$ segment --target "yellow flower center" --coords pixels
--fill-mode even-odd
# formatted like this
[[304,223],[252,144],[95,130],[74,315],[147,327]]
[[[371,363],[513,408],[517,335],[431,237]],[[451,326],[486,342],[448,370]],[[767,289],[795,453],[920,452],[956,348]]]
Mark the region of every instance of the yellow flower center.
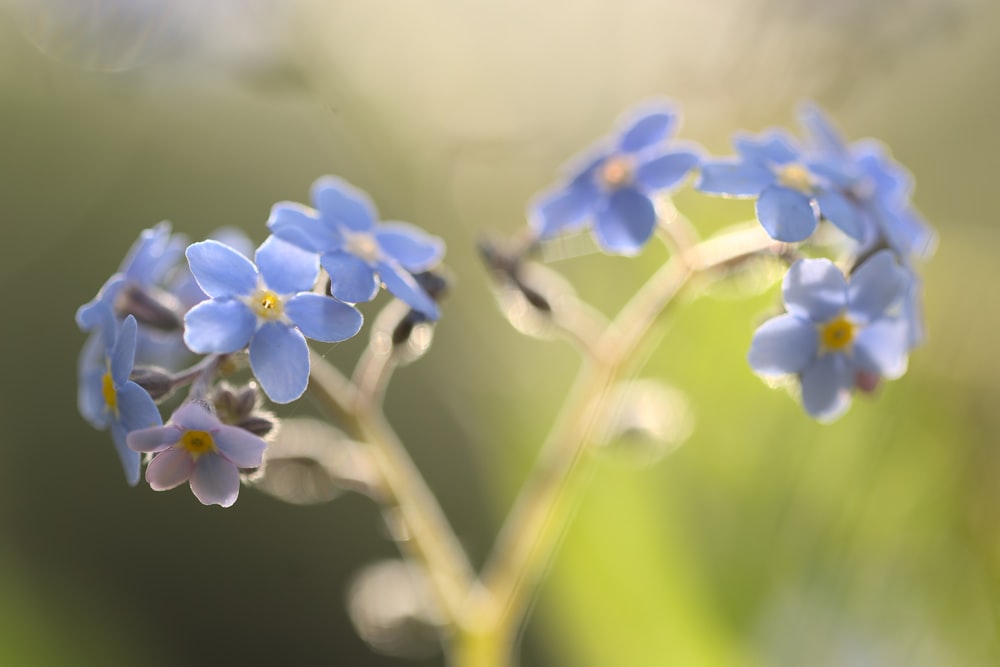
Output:
[[211,453],[216,451],[216,447],[212,435],[204,431],[190,430],[184,432],[180,440],[180,445],[195,458],[207,453]]
[[251,306],[258,317],[267,320],[277,320],[283,315],[283,306],[281,298],[274,292],[270,290],[261,289],[254,294],[251,300]]
[[808,168],[799,163],[789,163],[778,168],[777,173],[778,182],[785,187],[801,192],[807,195],[812,195],[814,187],[814,180]]
[[345,230],[343,233],[345,241],[344,248],[348,253],[360,258],[369,263],[375,263],[380,257],[380,247],[373,235],[363,232],[354,232]]
[[117,414],[117,395],[111,375],[110,371],[105,373],[102,379],[102,393],[105,403],[111,411]]
[[822,346],[825,351],[840,351],[850,347],[857,333],[857,326],[842,314],[837,317],[824,324],[820,328],[820,335]]
[[633,176],[633,168],[627,157],[610,157],[598,170],[598,176],[601,183],[608,188],[613,190],[618,189],[631,183]]

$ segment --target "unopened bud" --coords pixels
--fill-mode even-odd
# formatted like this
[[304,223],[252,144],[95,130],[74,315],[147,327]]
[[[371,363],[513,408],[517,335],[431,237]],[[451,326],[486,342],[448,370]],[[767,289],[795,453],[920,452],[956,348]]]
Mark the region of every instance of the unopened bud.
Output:
[[129,283],[124,287],[115,304],[117,310],[123,315],[132,314],[140,325],[165,332],[178,332],[183,329],[182,310],[178,300],[167,292],[148,286],[144,287]]
[[154,401],[160,401],[169,395],[173,390],[175,385],[171,374],[163,369],[155,367],[135,367],[130,376],[130,380],[134,382],[144,389]]

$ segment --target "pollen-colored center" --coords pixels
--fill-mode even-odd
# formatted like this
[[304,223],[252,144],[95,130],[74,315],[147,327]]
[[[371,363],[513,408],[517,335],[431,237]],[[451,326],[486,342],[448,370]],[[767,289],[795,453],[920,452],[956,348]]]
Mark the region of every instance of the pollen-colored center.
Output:
[[624,157],[610,157],[599,169],[599,178],[602,184],[611,189],[617,189],[627,185],[632,181],[633,175],[633,169],[629,160]]
[[348,253],[360,258],[369,263],[375,263],[380,257],[381,251],[377,240],[370,234],[363,232],[354,232],[344,231],[344,237],[345,241],[344,248]]
[[254,294],[251,304],[254,311],[258,317],[268,320],[275,320],[281,317],[283,310],[282,300],[277,294],[270,290],[263,289]]
[[105,373],[102,379],[102,393],[105,403],[112,412],[117,412],[117,394],[115,389],[113,380],[110,371]]
[[781,185],[808,195],[812,194],[814,187],[814,180],[812,175],[808,168],[799,163],[789,163],[778,168],[777,173],[777,180]]
[[821,326],[820,335],[823,348],[828,351],[841,351],[847,348],[852,344],[857,332],[856,326],[842,314]]
[[214,440],[211,434],[204,431],[190,430],[184,432],[180,440],[180,445],[195,458],[204,454],[216,451]]

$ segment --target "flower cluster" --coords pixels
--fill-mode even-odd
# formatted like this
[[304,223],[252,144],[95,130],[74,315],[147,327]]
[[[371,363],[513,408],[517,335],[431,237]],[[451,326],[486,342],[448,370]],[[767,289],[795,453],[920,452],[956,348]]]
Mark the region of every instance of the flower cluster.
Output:
[[[905,371],[908,352],[923,340],[922,297],[917,265],[932,254],[937,236],[911,205],[913,180],[880,143],[870,139],[847,144],[816,105],[804,104],[799,115],[806,135],[801,142],[784,129],[769,129],[759,134],[737,133],[733,139],[734,157],[706,157],[700,149],[680,146],[669,141],[678,114],[660,102],[623,117],[616,135],[580,160],[563,183],[539,196],[528,211],[534,244],[589,226],[600,248],[612,254],[637,254],[653,235],[659,221],[656,206],[681,184],[689,172],[697,172],[695,190],[709,195],[754,199],[757,220],[771,238],[788,245],[809,243],[833,253],[828,259],[802,259],[791,266],[784,280],[784,300],[788,313],[763,324],[754,336],[749,355],[750,366],[761,376],[794,375],[799,379],[805,411],[819,420],[831,420],[844,412],[855,389],[870,391],[883,379],[895,379]],[[818,233],[832,227],[834,235]]]
[[[171,489],[187,480],[200,502],[228,507],[237,499],[240,471],[260,467],[267,435],[276,425],[273,415],[261,409],[257,388],[274,403],[287,403],[302,397],[310,379],[309,339],[330,344],[346,340],[359,333],[364,319],[355,304],[372,300],[382,285],[412,309],[421,322],[438,319],[437,298],[421,286],[428,283],[425,275],[443,259],[443,242],[406,223],[378,223],[373,206],[365,194],[338,179],[324,177],[312,186],[316,210],[296,204],[276,204],[267,225],[274,231],[256,250],[243,233],[221,229],[208,240],[191,244],[164,222],[142,233],[115,274],[105,282],[95,298],[77,310],[76,321],[81,330],[90,334],[79,359],[79,411],[93,427],[110,430],[129,485],[139,481],[143,453],[148,460],[145,477],[154,490]],[[220,380],[240,368],[245,359],[254,378],[236,389]],[[168,402],[177,406],[165,426],[159,408]],[[182,387],[188,387],[187,397],[178,402],[172,399]]]

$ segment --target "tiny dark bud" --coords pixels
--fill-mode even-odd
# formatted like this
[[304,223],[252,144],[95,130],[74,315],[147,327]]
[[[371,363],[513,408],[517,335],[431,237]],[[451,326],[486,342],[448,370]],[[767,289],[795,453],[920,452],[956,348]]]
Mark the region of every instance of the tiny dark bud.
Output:
[[259,437],[263,437],[272,432],[275,426],[274,420],[257,415],[252,415],[236,423],[235,426],[243,429]]
[[116,307],[123,315],[132,314],[139,324],[164,332],[180,332],[183,328],[183,322],[178,301],[175,297],[161,290],[149,287],[144,288],[133,284],[127,284],[117,299]]
[[528,303],[536,309],[547,314],[551,314],[552,310],[551,305],[545,297],[541,293],[526,285],[518,279],[515,284]]
[[392,331],[391,340],[393,346],[399,346],[405,344],[409,339],[417,323],[416,318],[412,315],[421,315],[415,311],[410,311],[396,326]]
[[415,279],[420,286],[435,302],[439,302],[447,293],[449,282],[447,278],[443,273],[435,271],[425,271],[413,275]]
[[160,401],[169,395],[174,388],[173,376],[163,369],[152,367],[135,367],[130,376],[130,380],[134,382],[144,389],[154,401]]

